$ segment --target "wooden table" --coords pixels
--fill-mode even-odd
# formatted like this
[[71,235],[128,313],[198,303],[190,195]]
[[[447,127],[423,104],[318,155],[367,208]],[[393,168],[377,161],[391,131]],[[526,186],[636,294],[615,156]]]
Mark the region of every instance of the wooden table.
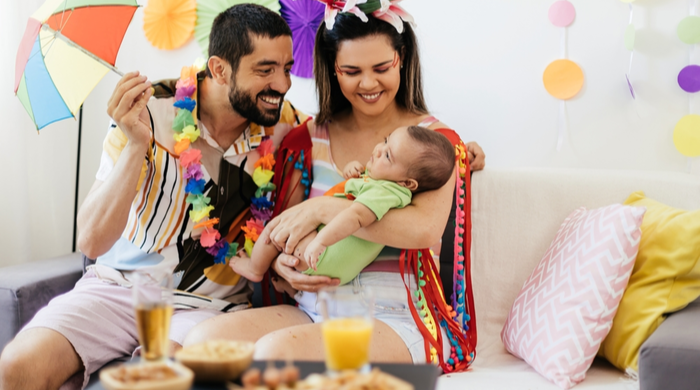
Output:
[[[378,368],[382,371],[402,379],[412,384],[416,390],[435,390],[437,379],[441,372],[437,366],[433,365],[394,364],[376,363],[371,366]],[[300,375],[302,379],[313,373],[323,373],[326,365],[322,362],[305,362],[301,361],[294,364],[300,369]],[[195,383],[191,390],[226,390],[225,384],[205,384]],[[86,390],[105,390],[98,381],[87,386]],[[261,361],[255,361],[252,366],[262,370],[267,366],[267,362]],[[285,364],[282,362],[275,362],[276,366],[281,368]]]

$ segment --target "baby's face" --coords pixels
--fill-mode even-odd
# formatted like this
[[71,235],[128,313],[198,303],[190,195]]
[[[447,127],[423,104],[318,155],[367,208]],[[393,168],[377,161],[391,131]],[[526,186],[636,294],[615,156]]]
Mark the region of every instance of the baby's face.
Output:
[[381,143],[376,146],[370,160],[366,165],[370,178],[377,180],[386,180],[396,182],[400,182],[409,179],[407,175],[411,161],[420,153],[420,148],[417,142],[410,137],[406,127],[401,127],[393,132]]

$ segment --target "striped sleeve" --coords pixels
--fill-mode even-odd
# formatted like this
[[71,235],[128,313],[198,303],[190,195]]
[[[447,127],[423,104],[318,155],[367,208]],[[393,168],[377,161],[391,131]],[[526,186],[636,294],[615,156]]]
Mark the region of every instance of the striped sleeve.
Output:
[[105,181],[113,169],[118,159],[128,140],[124,134],[117,126],[115,122],[111,119],[108,133],[103,143],[103,149],[99,168],[96,175],[96,180]]
[[[103,149],[101,157],[100,165],[96,174],[96,179],[100,181],[106,181],[112,171],[128,141],[126,136],[112,119],[110,122],[110,128],[103,143]],[[146,157],[142,166],[140,177],[136,189],[140,188],[146,176],[148,156]],[[149,155],[153,154],[149,147]]]

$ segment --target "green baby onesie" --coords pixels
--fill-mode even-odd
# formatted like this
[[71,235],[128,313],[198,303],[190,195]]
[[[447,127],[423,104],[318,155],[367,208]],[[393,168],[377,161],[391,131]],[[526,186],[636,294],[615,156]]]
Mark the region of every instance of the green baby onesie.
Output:
[[[364,240],[353,236],[349,236],[326,249],[318,259],[317,270],[309,269],[303,273],[313,275],[322,275],[340,279],[341,284],[346,284],[352,280],[368,265],[374,261],[384,247],[384,245]],[[402,208],[411,203],[412,195],[410,190],[394,182],[383,180],[374,180],[366,176],[358,179],[350,179],[345,183],[345,194],[334,194],[334,196],[345,198],[348,193],[355,197],[354,202],[358,202],[369,208],[379,220],[392,208]],[[323,224],[319,229],[323,228]]]

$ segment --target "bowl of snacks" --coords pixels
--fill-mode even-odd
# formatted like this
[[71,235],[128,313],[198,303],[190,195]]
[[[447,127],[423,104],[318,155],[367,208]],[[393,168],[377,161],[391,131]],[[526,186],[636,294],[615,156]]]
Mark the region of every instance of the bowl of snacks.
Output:
[[195,372],[195,380],[203,382],[223,382],[233,380],[239,377],[241,373],[247,369],[251,364],[253,359],[254,343],[250,342],[223,340],[213,340],[198,344],[189,346],[178,351],[175,355],[175,359]]
[[126,364],[102,370],[99,375],[101,383],[106,390],[187,390],[191,388],[195,374],[189,369],[181,364],[170,362],[156,362],[154,363]]

